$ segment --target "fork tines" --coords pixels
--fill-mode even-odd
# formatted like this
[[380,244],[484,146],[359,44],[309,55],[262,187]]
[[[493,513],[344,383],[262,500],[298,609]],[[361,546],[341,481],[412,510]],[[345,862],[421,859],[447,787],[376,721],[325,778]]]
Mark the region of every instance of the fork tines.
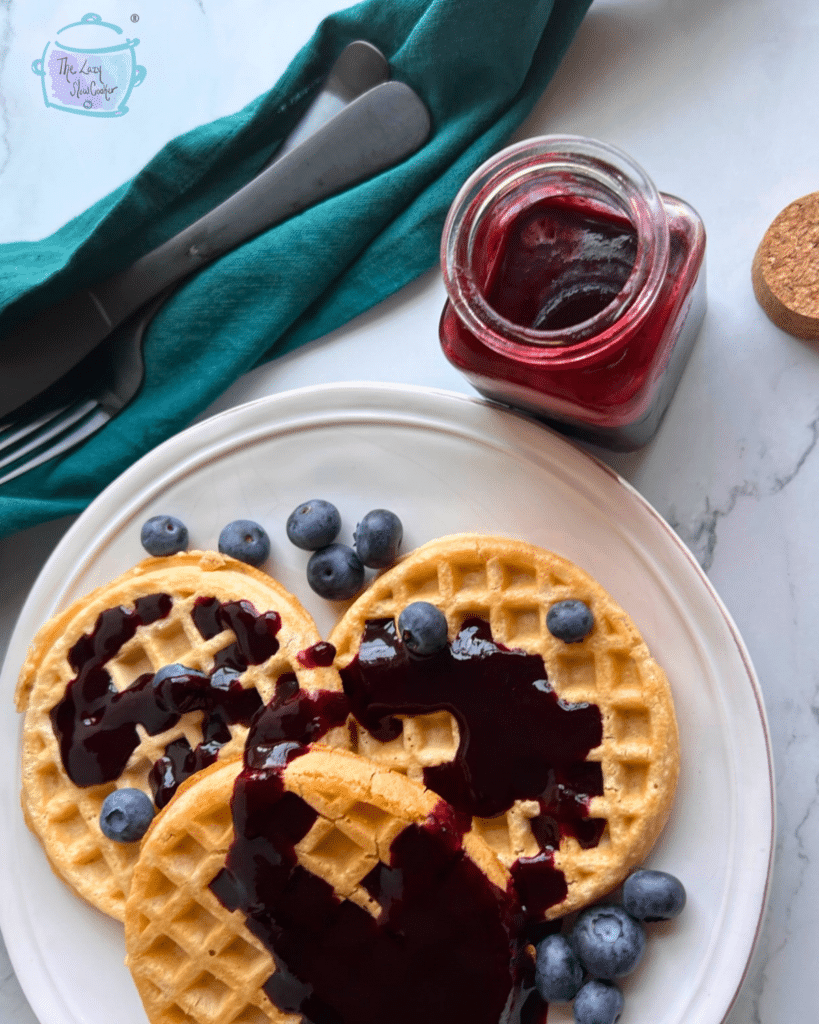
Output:
[[98,430],[112,417],[100,408],[96,400],[87,398],[19,420],[10,420],[0,425],[0,485],[18,476],[73,447]]

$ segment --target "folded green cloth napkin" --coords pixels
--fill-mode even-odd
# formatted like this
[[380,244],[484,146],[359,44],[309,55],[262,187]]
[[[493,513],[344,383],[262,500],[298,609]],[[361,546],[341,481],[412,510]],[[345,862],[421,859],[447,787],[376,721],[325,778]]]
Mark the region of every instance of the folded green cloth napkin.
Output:
[[81,447],[0,487],[0,536],[83,509],[113,479],[146,452],[187,425],[244,371],[327,333],[383,299],[437,263],[444,216],[464,178],[500,147],[532,108],[558,64],[592,0],[369,0],[328,17],[271,90],[233,115],[195,129],[169,142],[136,176],[43,241],[0,245],[0,332],[94,281],[102,266],[111,274],[182,229],[232,193],[258,172],[299,119],[336,55],[352,40],[363,37],[379,47],[391,63],[394,77],[413,86],[429,107],[434,124],[431,140],[406,162],[271,229],[199,272],[178,290],[153,321],[145,337],[146,378],[142,390],[129,407]]

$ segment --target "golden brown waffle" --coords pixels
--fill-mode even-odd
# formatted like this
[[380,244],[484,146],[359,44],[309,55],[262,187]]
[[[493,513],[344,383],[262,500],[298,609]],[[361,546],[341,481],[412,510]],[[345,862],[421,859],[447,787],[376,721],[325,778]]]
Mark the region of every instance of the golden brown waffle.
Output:
[[[47,622],[35,637],[21,673],[16,696],[18,709],[26,712],[23,731],[22,802],[26,820],[43,845],[53,869],[78,894],[108,914],[121,919],[140,843],[120,844],[105,838],[98,825],[103,799],[116,787],[137,787],[150,794],[148,773],[169,742],[184,735],[194,748],[201,740],[201,711],[183,715],[177,726],[151,737],[138,725],[141,741],[117,782],[83,788],[75,785],[65,772],[49,715],[75,674],[66,657],[79,638],[93,630],[100,612],[120,605],[130,608],[138,598],[157,593],[170,594],[174,603],[169,615],[140,629],[106,667],[117,690],[123,690],[141,675],[177,661],[189,668],[210,671],[215,654],[235,639],[229,629],[205,641],[190,618],[197,597],[214,597],[223,602],[247,599],[259,613],[274,610],[282,616],[278,652],[264,664],[249,667],[239,680],[244,687],[256,687],[265,703],[272,697],[277,679],[283,672],[295,672],[303,688],[339,689],[339,680],[333,668],[302,668],[297,653],[321,641],[316,626],[296,598],[265,573],[215,552],[186,552],[166,558],[147,559],[122,576],[82,598]],[[242,750],[247,728],[231,725],[232,740],[222,748],[221,757],[231,757]]]
[[238,758],[219,762],[185,782],[169,805],[156,817],[143,841],[125,909],[125,929],[127,961],[151,1024],[221,1024],[238,1020],[245,1024],[297,1022],[300,1017],[283,1014],[274,1007],[260,987],[274,971],[272,956],[246,927],[243,913],[228,911],[207,887],[223,866],[234,834],[229,800],[243,761]]
[[[191,779],[157,818],[145,837],[126,906],[125,925],[127,960],[151,1024],[263,1024],[296,1024],[301,1015],[283,1013],[273,1006],[260,987],[275,970],[271,955],[247,929],[242,911],[229,912],[207,887],[222,867],[233,836],[229,799],[242,762],[220,762]],[[297,794],[320,814],[296,849],[301,865],[330,883],[340,899],[350,899],[374,914],[378,909],[360,883],[379,860],[388,864],[390,844],[407,824],[424,821],[439,799],[421,785],[348,752],[317,747],[291,761],[283,773],[286,789]],[[478,835],[465,836],[465,852],[503,889],[508,876]]]
[[[542,656],[552,688],[565,702],[597,704],[603,717],[603,741],[587,758],[602,763],[604,793],[590,801],[589,817],[606,819],[599,845],[584,850],[572,836],[563,836],[553,862],[564,873],[569,891],[565,900],[550,908],[544,917],[550,920],[580,908],[616,887],[653,846],[670,813],[679,769],[678,736],[671,691],[664,673],[653,659],[634,624],[601,585],[570,561],[523,541],[467,534],[442,538],[422,546],[377,579],[347,611],[329,638],[337,650],[336,666],[344,669],[355,656],[366,620],[398,616],[405,606],[419,599],[437,605],[446,615],[451,639],[467,617],[478,616],[488,622],[495,642]],[[382,743],[359,727],[355,749],[373,761],[421,779],[425,768],[452,760],[459,746],[458,725],[446,711],[412,717],[401,716],[404,730],[395,740]],[[536,801],[517,801],[508,813],[489,819],[474,819],[474,830],[485,838],[505,867],[510,868],[519,858],[537,855],[540,849],[528,822],[540,811]],[[570,645],[554,638],[545,625],[550,605],[565,599],[580,599],[590,606],[596,623],[589,637]]]

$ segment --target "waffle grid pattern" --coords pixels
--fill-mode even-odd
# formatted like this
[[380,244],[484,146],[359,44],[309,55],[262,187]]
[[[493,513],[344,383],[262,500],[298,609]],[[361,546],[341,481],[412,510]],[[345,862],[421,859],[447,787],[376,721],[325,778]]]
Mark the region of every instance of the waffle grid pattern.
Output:
[[[330,669],[304,670],[299,664],[295,654],[319,640],[317,629],[299,603],[271,579],[252,569],[253,577],[223,558],[216,564],[230,566],[230,579],[217,572],[196,572],[190,581],[191,558],[180,563],[172,559],[150,560],[151,572],[127,575],[91,596],[68,622],[61,615],[59,643],[37,663],[24,727],[22,803],[27,822],[42,842],[52,867],[77,893],[113,917],[122,918],[131,877],[139,852],[139,844],[114,844],[101,833],[98,822],[103,800],[116,787],[135,787],[151,793],[147,775],[170,741],[184,735],[194,749],[202,739],[202,712],[187,713],[174,728],[151,737],[137,726],[141,741],[117,782],[85,788],[76,787],[65,775],[49,715],[74,674],[65,656],[77,639],[92,628],[100,611],[121,604],[129,608],[137,597],[156,592],[170,593],[175,599],[169,616],[137,629],[136,634],[106,666],[116,688],[121,691],[142,674],[175,662],[208,672],[213,666],[213,656],[236,638],[230,629],[204,641],[190,615],[199,593],[224,600],[250,597],[258,611],[274,608],[283,616],[279,651],[262,666],[250,666],[240,679],[245,687],[257,687],[264,702],[272,697],[276,680],[282,672],[296,671],[304,685],[338,688],[337,675]],[[241,753],[248,729],[237,724],[230,727],[232,738],[219,754],[223,758]],[[175,580],[173,569],[179,566],[185,580]]]
[[380,907],[360,884],[380,859],[389,864],[389,851],[391,843],[408,822],[367,801],[353,797],[333,801],[333,806],[329,806],[323,801],[314,797],[311,802],[321,815],[305,837],[296,847],[299,863],[309,871],[331,884],[339,899],[350,899],[377,918]]
[[126,919],[128,962],[147,1012],[153,1024],[295,1024],[300,1016],[284,1014],[273,1006],[261,988],[274,970],[272,957],[245,926],[241,911],[229,912],[209,890],[209,884],[223,866],[233,835],[229,798],[242,761],[236,760],[211,767],[182,789],[155,822],[143,843],[143,852],[133,879],[134,898],[129,901]]
[[[233,835],[229,802],[241,761],[216,764],[189,781],[156,820],[145,839],[126,910],[125,926],[128,963],[152,1024],[295,1024],[301,1017],[280,1012],[268,1000],[261,987],[275,968],[271,956],[245,926],[242,911],[228,912],[207,888],[222,866]],[[284,774],[286,789],[299,795],[320,814],[296,849],[300,864],[331,884],[339,897],[353,900],[375,916],[380,909],[360,884],[379,859],[388,864],[392,840],[412,821],[423,821],[437,801],[433,794],[403,777],[378,768],[349,752],[318,747],[291,762]]]
[[[548,911],[547,918],[562,916],[611,890],[646,856],[667,818],[675,790],[678,765],[678,741],[671,693],[663,672],[652,658],[630,619],[598,583],[573,564],[549,552],[515,541],[466,535],[430,542],[376,580],[368,591],[351,606],[332,634],[339,668],[350,664],[367,619],[397,616],[405,605],[417,600],[431,601],[445,612],[452,638],[466,618],[475,615],[489,622],[496,642],[543,656],[549,679],[562,701],[597,703],[603,716],[604,741],[588,757],[603,764],[604,794],[590,801],[589,816],[607,820],[599,845],[584,851],[573,837],[563,837],[554,862],[566,875],[569,897]],[[372,760],[421,780],[424,767],[450,761],[458,746],[458,726],[448,713],[405,718],[402,735],[387,743],[380,743],[359,726],[354,731],[354,749]],[[474,830],[485,839],[506,868],[520,857],[536,855],[539,848],[528,821],[540,811],[536,801],[518,801],[506,814],[493,819],[474,819]],[[591,606],[596,627],[583,643],[566,644],[553,637],[546,627],[546,615],[553,602],[577,597]]]

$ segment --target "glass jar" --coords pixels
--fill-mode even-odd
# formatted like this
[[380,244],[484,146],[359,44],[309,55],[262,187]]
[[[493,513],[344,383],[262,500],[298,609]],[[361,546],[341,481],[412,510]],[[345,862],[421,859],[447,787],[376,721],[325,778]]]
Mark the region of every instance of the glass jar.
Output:
[[615,450],[638,449],[654,435],[682,374],[705,313],[704,227],[695,210],[678,198],[658,192],[644,171],[627,155],[609,144],[577,136],[547,136],[523,141],[498,153],[467,180],[451,206],[444,228],[441,257],[447,296],[439,333],[444,354],[488,398],[526,410],[564,432]]

